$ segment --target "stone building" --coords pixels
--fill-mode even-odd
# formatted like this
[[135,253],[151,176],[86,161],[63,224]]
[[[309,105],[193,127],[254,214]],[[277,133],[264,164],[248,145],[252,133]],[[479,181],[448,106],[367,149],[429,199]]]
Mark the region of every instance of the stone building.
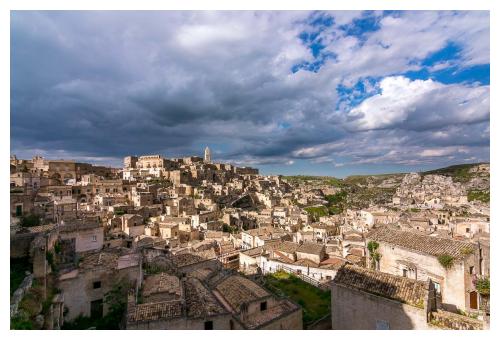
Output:
[[197,266],[182,274],[180,279],[172,274],[161,273],[146,277],[143,288],[142,303],[138,304],[133,296],[129,297],[127,316],[127,329],[198,329],[202,330],[221,329],[302,329],[302,317],[301,308],[288,300],[275,297],[270,293],[252,281],[239,275],[225,273],[216,268],[205,266],[201,267]]
[[434,297],[434,286],[429,282],[416,280],[380,272],[346,264],[338,272],[331,284],[331,299],[332,329],[339,330],[363,330],[386,329],[397,330],[420,329],[428,329],[428,315],[431,311]]
[[104,300],[105,296],[117,283],[122,282],[127,283],[131,286],[135,286],[137,282],[141,282],[140,258],[138,254],[121,254],[117,252],[104,251],[84,255],[79,263],[77,268],[62,274],[58,277],[58,288],[61,289],[64,297],[64,303],[68,311],[65,317],[65,321],[70,321],[79,316],[101,317],[107,314],[109,307]]
[[137,163],[138,161],[138,157],[136,156],[128,156],[124,158],[124,169],[127,169],[136,168]]
[[104,228],[100,226],[97,219],[82,219],[80,220],[72,220],[59,225],[59,236],[61,240],[72,240],[72,244],[74,244],[74,252],[81,253],[91,251],[102,250],[104,239]]
[[442,308],[452,311],[459,309],[464,311],[477,310],[479,305],[478,294],[472,282],[473,275],[481,273],[479,246],[473,243],[423,235],[411,232],[383,227],[372,231],[366,235],[366,243],[375,242],[379,245],[376,251],[380,256],[378,263],[379,271],[395,275],[404,276],[422,281],[431,280],[435,287],[438,299],[442,304]]
[[204,162],[207,163],[211,163],[211,152],[208,146],[207,146],[204,151]]

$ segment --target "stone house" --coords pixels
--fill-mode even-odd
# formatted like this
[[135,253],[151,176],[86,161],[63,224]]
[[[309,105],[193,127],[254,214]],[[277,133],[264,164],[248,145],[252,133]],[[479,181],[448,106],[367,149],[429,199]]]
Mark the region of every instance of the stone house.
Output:
[[64,198],[54,200],[54,217],[56,222],[66,221],[78,218],[77,217],[77,201],[70,197],[62,197]]
[[32,213],[34,208],[32,195],[25,194],[22,189],[18,192],[16,192],[11,189],[10,198],[10,217],[20,217]]
[[59,236],[61,240],[73,240],[75,247],[74,251],[77,253],[81,253],[85,252],[98,250],[102,249],[104,240],[104,228],[100,226],[98,221],[98,219],[82,219],[69,221],[59,224]]
[[232,329],[282,329],[293,330],[302,329],[302,311],[301,307],[287,299],[279,298],[273,295],[265,289],[254,282],[240,275],[229,275],[211,285],[214,287],[213,293],[216,297],[225,308],[231,312],[234,322]]
[[179,234],[179,224],[174,222],[159,222],[158,224],[159,236],[163,239],[169,239],[178,238]]
[[260,228],[242,231],[242,241],[243,245],[241,246],[245,249],[248,249],[264,245],[265,240],[280,239],[286,234],[283,230],[275,228],[269,226],[267,227],[260,227]]
[[310,242],[305,242],[299,246],[296,251],[296,256],[298,260],[306,259],[318,264],[325,258],[325,247],[323,244],[319,244]]
[[362,330],[389,329],[393,330],[428,329],[428,315],[432,308],[434,287],[430,281],[419,281],[412,279],[345,264],[338,272],[331,284],[331,300],[332,330]]
[[379,245],[377,251],[381,255],[377,265],[380,271],[395,275],[404,276],[422,281],[429,279],[433,282],[437,294],[437,298],[442,304],[442,308],[451,311],[461,310],[466,311],[478,309],[478,294],[472,282],[473,275],[481,271],[479,249],[476,244],[444,238],[423,235],[416,233],[383,227],[372,231],[366,236],[367,245],[373,241]]
[[85,255],[79,263],[77,268],[59,275],[57,288],[61,289],[64,299],[64,303],[68,310],[64,320],[70,321],[79,316],[101,317],[107,314],[109,306],[105,302],[105,295],[114,287],[116,283],[123,281],[128,283],[132,286],[141,281],[140,258],[139,254],[127,254],[121,255],[117,252],[102,251]]

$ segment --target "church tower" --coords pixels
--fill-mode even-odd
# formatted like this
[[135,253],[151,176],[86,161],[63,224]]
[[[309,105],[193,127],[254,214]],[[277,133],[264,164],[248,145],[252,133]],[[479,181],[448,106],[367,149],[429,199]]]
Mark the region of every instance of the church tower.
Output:
[[211,163],[211,152],[208,146],[205,148],[204,155],[204,162],[207,163]]

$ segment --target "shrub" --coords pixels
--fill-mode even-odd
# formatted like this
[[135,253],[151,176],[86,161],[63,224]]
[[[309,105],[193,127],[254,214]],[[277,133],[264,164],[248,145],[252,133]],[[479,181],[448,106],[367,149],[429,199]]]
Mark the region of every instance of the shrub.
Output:
[[28,319],[20,317],[16,317],[11,319],[10,324],[10,329],[13,330],[33,330],[34,326],[32,321]]
[[453,257],[447,254],[443,254],[439,256],[438,255],[438,260],[441,265],[446,269],[450,269],[453,265],[454,259]]
[[478,279],[476,283],[476,288],[477,290],[481,295],[488,296],[490,295],[490,282],[489,277],[485,277],[485,278]]
[[374,241],[369,241],[367,247],[368,245],[368,249],[370,253],[371,254],[372,254],[378,249],[379,245],[378,243]]

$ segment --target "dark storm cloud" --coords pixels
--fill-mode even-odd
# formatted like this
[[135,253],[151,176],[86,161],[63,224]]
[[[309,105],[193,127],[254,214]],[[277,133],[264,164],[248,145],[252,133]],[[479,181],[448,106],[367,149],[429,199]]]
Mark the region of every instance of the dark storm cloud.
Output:
[[[441,47],[438,42],[457,37],[457,32],[436,23],[434,15],[412,14],[395,18],[379,17],[377,31],[363,36],[363,44],[358,44],[360,37],[347,34],[327,20],[317,21],[318,13],[291,12],[13,12],[11,16],[11,151],[26,157],[29,152],[41,152],[49,156],[90,157],[107,160],[131,154],[163,153],[172,156],[201,152],[201,144],[218,144],[218,158],[222,160],[246,160],[254,164],[282,163],[301,158],[321,162],[338,156],[354,162],[384,160],[395,163],[407,160],[400,148],[407,147],[425,155],[437,153],[426,149],[443,147],[450,151],[489,146],[489,86],[433,83],[433,92],[422,86],[419,98],[410,92],[402,99],[388,89],[381,101],[369,96],[358,107],[354,104],[345,112],[337,112],[338,84],[349,86],[370,74],[390,80],[392,74],[411,69],[404,40],[394,34],[394,24],[405,28],[422,50],[422,56]],[[299,38],[304,30],[322,41],[312,42],[336,55],[335,59],[315,58],[311,46]],[[473,43],[464,46],[467,56],[463,63],[485,62],[477,50],[484,47],[474,35]],[[443,17],[450,27],[468,29],[465,23],[477,21],[476,14],[469,18],[466,13],[459,17]],[[340,12],[331,14],[339,24],[348,24],[362,13]],[[318,62],[319,72],[303,70],[293,73],[294,65]],[[418,30],[410,31],[415,20],[428,23],[429,27],[420,40]],[[380,51],[380,44],[374,38],[394,47]],[[387,104],[392,107],[392,116],[385,115]],[[318,34],[314,33],[320,23],[325,25]],[[462,110],[463,105],[478,108],[474,110]],[[422,115],[430,110],[437,110],[435,115]],[[423,44],[432,36],[434,44]],[[466,96],[468,103],[457,99]]]

